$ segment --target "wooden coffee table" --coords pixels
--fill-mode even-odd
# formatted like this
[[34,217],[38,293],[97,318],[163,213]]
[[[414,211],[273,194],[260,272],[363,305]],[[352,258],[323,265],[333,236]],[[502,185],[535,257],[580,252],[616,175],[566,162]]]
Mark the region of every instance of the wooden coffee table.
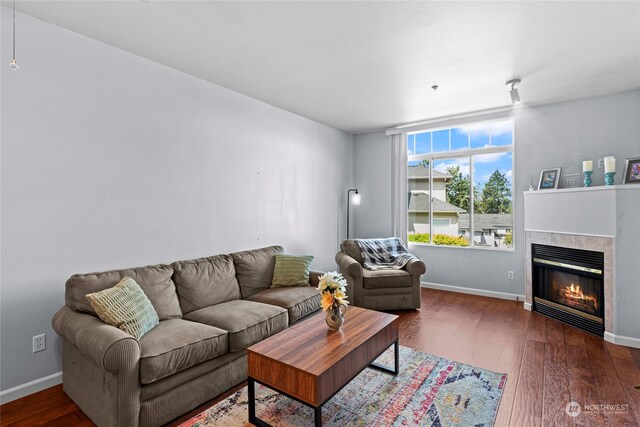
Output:
[[[330,331],[325,322],[324,312],[320,312],[248,348],[248,386],[249,422],[260,427],[270,425],[255,416],[255,381],[314,409],[315,425],[322,426],[322,406],[362,371],[369,366],[397,375],[399,367],[398,316],[350,306],[345,315],[345,322],[339,331]],[[393,369],[371,363],[392,345],[394,346],[395,357]]]

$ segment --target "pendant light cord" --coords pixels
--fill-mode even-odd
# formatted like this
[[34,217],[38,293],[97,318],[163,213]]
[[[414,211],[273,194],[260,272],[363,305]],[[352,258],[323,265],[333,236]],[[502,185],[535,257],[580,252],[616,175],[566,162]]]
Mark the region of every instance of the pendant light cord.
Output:
[[16,57],[15,59],[15,0],[13,0],[13,60],[15,61]]

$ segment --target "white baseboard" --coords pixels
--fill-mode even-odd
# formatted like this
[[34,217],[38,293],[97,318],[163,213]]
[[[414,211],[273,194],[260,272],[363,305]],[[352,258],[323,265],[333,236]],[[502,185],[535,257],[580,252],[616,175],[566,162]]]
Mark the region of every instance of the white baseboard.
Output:
[[527,302],[524,302],[524,308],[529,311],[532,311],[532,304]]
[[640,348],[640,339],[612,334],[612,333],[608,332],[604,332],[604,340],[615,344],[630,347],[636,348]]
[[4,404],[18,399],[43,390],[62,383],[62,372],[59,372],[6,390],[0,391],[0,404]]
[[524,301],[525,297],[522,295],[499,292],[479,289],[462,287],[449,285],[440,284],[428,282],[421,282],[421,287],[440,290],[454,292],[476,295],[489,297],[509,300],[518,301]]

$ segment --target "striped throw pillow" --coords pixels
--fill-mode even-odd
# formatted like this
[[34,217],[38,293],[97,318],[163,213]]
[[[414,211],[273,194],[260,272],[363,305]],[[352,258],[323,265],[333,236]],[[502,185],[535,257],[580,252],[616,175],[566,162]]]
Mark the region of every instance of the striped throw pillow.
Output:
[[155,310],[150,301],[138,284],[131,277],[125,276],[118,284],[111,288],[95,293],[87,294],[86,297],[101,320],[126,332],[138,339],[159,324],[159,319]]
[[293,286],[309,286],[309,277],[311,264],[314,258],[312,255],[299,255],[275,254],[275,266],[271,288]]

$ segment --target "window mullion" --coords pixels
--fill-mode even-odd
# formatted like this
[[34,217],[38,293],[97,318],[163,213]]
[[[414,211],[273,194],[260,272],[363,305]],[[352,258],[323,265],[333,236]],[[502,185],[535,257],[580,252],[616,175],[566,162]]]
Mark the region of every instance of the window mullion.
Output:
[[473,172],[474,168],[473,159],[473,155],[469,155],[469,199],[470,197],[469,205],[470,209],[469,216],[469,222],[470,238],[469,244],[471,248],[474,244],[475,231],[474,222],[475,201],[474,198],[474,174]]
[[433,153],[433,132],[430,132],[430,151],[428,152]]
[[429,173],[429,196],[428,194],[429,202],[429,244],[433,244],[433,196],[432,198],[433,190],[433,172],[432,174],[433,166],[433,158],[429,158],[429,169],[428,167]]

